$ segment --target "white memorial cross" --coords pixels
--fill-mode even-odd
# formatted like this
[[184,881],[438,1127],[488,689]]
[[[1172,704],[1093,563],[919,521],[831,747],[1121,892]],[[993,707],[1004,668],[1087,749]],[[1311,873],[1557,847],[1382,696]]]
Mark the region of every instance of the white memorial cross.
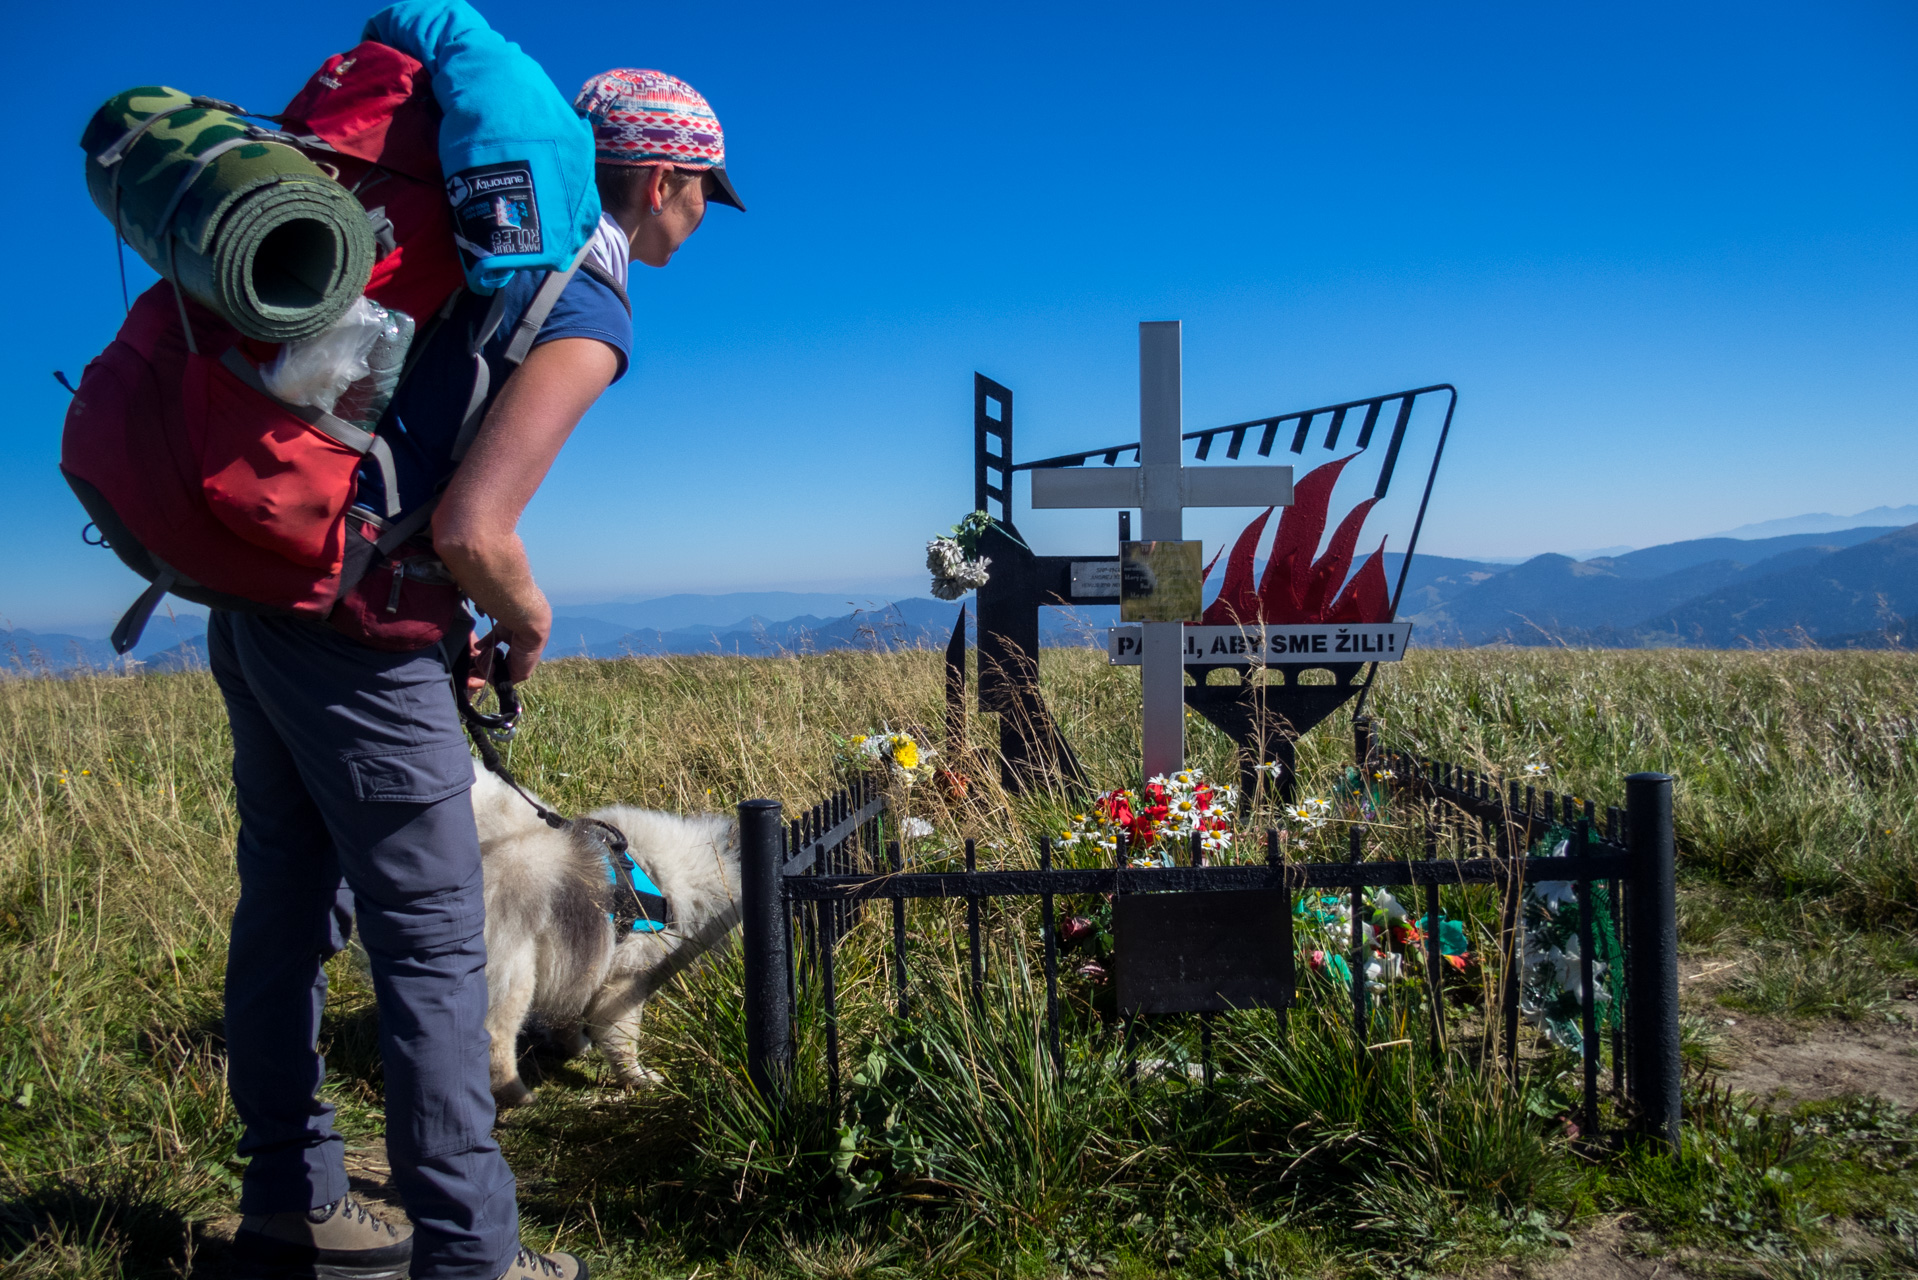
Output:
[[[1259,507],[1292,504],[1292,467],[1271,465],[1185,468],[1182,464],[1181,325],[1176,320],[1140,324],[1140,466],[1051,468],[1032,471],[1031,503],[1035,509],[1088,508],[1139,508],[1144,541],[1183,541],[1182,516],[1185,507]],[[1174,773],[1183,767],[1184,687],[1183,622],[1142,623],[1141,664],[1144,720],[1143,747],[1144,778]]]

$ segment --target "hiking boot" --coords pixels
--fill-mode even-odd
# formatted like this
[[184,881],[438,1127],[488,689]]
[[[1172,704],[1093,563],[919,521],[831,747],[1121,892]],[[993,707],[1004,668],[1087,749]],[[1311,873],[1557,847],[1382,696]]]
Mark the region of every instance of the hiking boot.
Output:
[[245,1216],[234,1237],[232,1254],[244,1277],[294,1275],[319,1280],[405,1280],[412,1252],[411,1225],[395,1226],[374,1215],[363,1205],[349,1196],[309,1211]]
[[589,1280],[589,1271],[585,1262],[571,1254],[562,1252],[538,1253],[522,1246],[518,1251],[513,1262],[499,1280]]

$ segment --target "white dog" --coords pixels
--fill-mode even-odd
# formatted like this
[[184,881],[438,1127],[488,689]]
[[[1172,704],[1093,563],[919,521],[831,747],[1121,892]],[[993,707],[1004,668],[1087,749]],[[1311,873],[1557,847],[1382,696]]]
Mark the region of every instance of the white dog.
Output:
[[[558,1032],[563,1049],[583,1051],[582,1030],[629,1087],[645,1087],[659,1078],[639,1065],[637,1042],[643,1003],[665,983],[723,942],[740,921],[737,821],[717,814],[688,817],[622,806],[599,809],[565,829],[553,829],[538,817],[526,800],[489,772],[477,768],[472,797],[483,857],[492,1089],[500,1107],[522,1105],[532,1097],[517,1068],[517,1036],[529,1015],[537,1014]],[[619,836],[668,904],[670,924],[630,926],[631,908],[642,899],[619,894],[615,880],[630,871],[614,851]]]

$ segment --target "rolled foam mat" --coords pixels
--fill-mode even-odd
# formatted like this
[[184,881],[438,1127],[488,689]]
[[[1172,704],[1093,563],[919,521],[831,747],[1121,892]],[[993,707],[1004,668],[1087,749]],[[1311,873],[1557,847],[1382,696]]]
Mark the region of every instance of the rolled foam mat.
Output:
[[323,331],[361,295],[375,261],[376,243],[364,210],[354,196],[298,150],[259,136],[273,132],[215,105],[166,87],[148,86],[121,92],[96,112],[82,136],[89,192],[97,207],[119,226],[129,245],[154,269],[251,338],[276,343],[295,341]]

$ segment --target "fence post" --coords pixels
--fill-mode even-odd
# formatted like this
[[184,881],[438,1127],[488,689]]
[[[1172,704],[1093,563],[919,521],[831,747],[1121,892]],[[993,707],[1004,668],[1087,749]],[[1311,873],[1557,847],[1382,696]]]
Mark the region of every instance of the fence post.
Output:
[[1677,966],[1675,859],[1671,776],[1657,773],[1638,773],[1627,778],[1627,837],[1631,871],[1629,903],[1632,949],[1628,956],[1627,1016],[1631,1031],[1630,1086],[1644,1129],[1678,1150],[1681,1107],[1681,1069]]
[[776,800],[746,800],[737,805],[740,830],[744,981],[748,1070],[754,1089],[776,1106],[784,1103],[793,1057],[788,970],[786,907],[781,885],[784,839],[781,804]]
[[954,759],[953,768],[964,768],[958,762],[966,753],[966,718],[965,697],[967,689],[966,666],[966,636],[967,608],[962,604],[945,653],[946,733],[946,748],[948,756]]

